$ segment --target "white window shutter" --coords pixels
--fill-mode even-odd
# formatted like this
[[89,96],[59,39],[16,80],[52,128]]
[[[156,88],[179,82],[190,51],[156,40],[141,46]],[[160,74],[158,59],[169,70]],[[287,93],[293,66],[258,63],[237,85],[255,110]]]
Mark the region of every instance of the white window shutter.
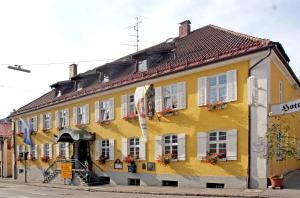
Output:
[[127,138],[122,138],[122,158],[123,160],[127,157],[128,153],[128,145]]
[[198,106],[203,106],[207,104],[207,77],[200,77],[202,78],[198,78]]
[[70,146],[69,142],[66,142],[65,144],[66,152],[65,150],[66,159],[70,159]]
[[16,157],[19,157],[19,147],[21,146],[17,145],[16,148]]
[[85,104],[87,105],[84,105],[84,124],[89,124],[89,104]]
[[43,130],[44,128],[44,118],[43,114],[40,114],[40,129]]
[[100,140],[96,140],[94,146],[95,146],[94,150],[95,154],[94,152],[95,156],[94,155],[96,161],[97,160],[98,160],[101,154],[101,148],[100,150],[101,145],[101,141]]
[[177,95],[178,109],[185,109],[186,107],[186,83],[184,82],[181,82],[177,83]]
[[110,120],[114,120],[114,98],[110,98],[109,101],[109,118]]
[[127,116],[128,112],[128,108],[127,95],[122,95],[121,98],[121,117],[123,118]]
[[52,113],[50,111],[49,116],[49,129],[53,128],[52,127]]
[[207,143],[208,139],[207,137],[207,133],[205,132],[198,132],[197,135],[197,156],[198,160],[202,160],[207,154],[207,147],[208,149]]
[[[32,147],[35,147],[33,146],[35,145],[30,146],[32,145],[28,145],[28,152],[31,156],[32,152]],[[27,157],[29,157],[28,155]],[[35,148],[33,148],[33,149],[34,149]]]
[[34,116],[33,119],[34,123],[33,124],[33,129],[36,133],[37,131],[37,116]]
[[115,156],[114,158],[114,146],[115,142],[114,144],[114,139],[109,139],[109,160],[114,160]]
[[53,157],[52,144],[49,144],[49,159],[52,159]]
[[160,156],[162,156],[163,147],[162,142],[162,136],[156,136],[155,139],[155,160],[158,160]]
[[158,87],[156,88],[155,89],[155,111],[157,112],[161,112],[163,108],[163,104],[162,91],[162,87]]
[[77,125],[77,107],[75,107],[77,106],[73,107],[73,125]]
[[34,159],[38,159],[38,144],[35,144],[34,147],[35,153],[34,157],[36,158]]
[[44,148],[45,147],[44,144],[41,144],[41,157],[43,157],[45,156],[44,153],[45,155]]
[[237,160],[237,130],[235,129],[231,130],[228,130],[226,134],[227,138],[226,139],[226,143],[227,151],[226,156],[227,160]]
[[95,122],[98,122],[99,120],[100,109],[99,105],[99,101],[96,101],[95,104]]
[[16,133],[20,133],[19,128],[19,120],[16,120],[15,123],[15,129]]
[[58,157],[60,152],[60,144],[62,144],[58,142],[56,145],[56,157]]
[[182,161],[186,160],[186,135],[183,133],[179,134],[178,135],[178,160]]
[[65,117],[65,126],[68,127],[69,127],[69,109],[65,109],[66,114]]
[[59,115],[59,111],[55,111],[55,126],[56,128],[60,127],[60,122],[59,124],[60,119]]
[[145,143],[144,138],[139,138],[139,142],[140,150],[139,159],[142,160],[146,160],[146,141]]
[[227,72],[226,71],[227,77],[227,101],[236,101],[237,99],[237,70],[231,70]]
[[248,96],[248,105],[254,105],[256,102],[257,89],[256,86],[256,77],[254,76],[250,76],[247,80]]

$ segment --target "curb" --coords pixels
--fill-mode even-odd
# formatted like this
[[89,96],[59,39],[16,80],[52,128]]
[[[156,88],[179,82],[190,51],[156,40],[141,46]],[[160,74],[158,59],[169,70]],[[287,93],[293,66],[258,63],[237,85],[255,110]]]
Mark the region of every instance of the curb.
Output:
[[0,181],[0,183],[10,183],[18,185],[23,185],[39,187],[44,187],[62,189],[68,189],[84,191],[93,192],[109,192],[113,193],[142,194],[157,195],[180,196],[209,197],[228,197],[245,198],[243,197],[252,198],[267,198],[270,196],[262,196],[258,194],[254,195],[246,194],[225,194],[205,193],[189,193],[183,192],[185,193],[181,193],[173,192],[175,193],[169,192],[159,192],[151,191],[153,192],[143,191],[132,191],[113,189],[96,189],[89,187],[71,187],[59,186],[43,185],[32,183],[28,183],[10,182]]

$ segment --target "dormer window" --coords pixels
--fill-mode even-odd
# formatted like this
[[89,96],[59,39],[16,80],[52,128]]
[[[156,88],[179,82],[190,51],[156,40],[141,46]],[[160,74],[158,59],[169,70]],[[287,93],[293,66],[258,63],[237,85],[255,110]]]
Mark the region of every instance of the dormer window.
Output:
[[147,70],[147,59],[143,59],[145,60],[138,61],[138,72],[148,71]]
[[103,82],[104,83],[109,81],[109,76],[108,75],[104,75],[102,83]]
[[83,82],[78,82],[77,85],[77,91],[84,89],[83,88]]
[[58,90],[57,95],[56,97],[60,97],[61,95],[61,90]]

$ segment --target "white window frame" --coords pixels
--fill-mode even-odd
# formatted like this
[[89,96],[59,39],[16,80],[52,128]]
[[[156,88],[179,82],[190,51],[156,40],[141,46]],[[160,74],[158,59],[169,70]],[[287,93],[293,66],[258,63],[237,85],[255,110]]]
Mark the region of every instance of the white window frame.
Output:
[[138,72],[143,72],[148,70],[148,64],[147,59],[143,59],[143,60],[138,61]]
[[[128,154],[134,158],[135,159],[139,159],[140,157],[140,138],[136,137],[131,137],[129,138],[128,139]],[[130,143],[133,142],[133,144]],[[133,151],[130,150],[132,149]]]
[[77,124],[82,125],[80,124],[85,124],[84,115],[84,106],[78,106],[77,109]]
[[[163,154],[164,156],[170,154],[172,158],[172,160],[178,160],[178,156],[179,152],[178,154],[179,149],[178,140],[178,135],[176,134],[167,134],[169,135],[164,135],[163,138]],[[175,156],[174,156],[173,152],[174,154],[174,148],[173,148],[174,146],[177,147]],[[170,148],[169,152],[166,152],[166,147],[169,147]],[[170,142],[166,143],[166,138],[169,138]],[[176,136],[176,142],[173,142],[173,141],[175,138]]]
[[59,156],[61,157],[65,157],[66,159],[67,155],[66,157],[67,144],[65,142],[61,142],[60,144],[59,142]]
[[[178,87],[177,83],[173,84],[172,84],[165,86],[162,87],[162,104],[163,102],[162,106],[163,110],[166,109],[174,109],[174,110],[178,109],[179,103],[178,105],[178,100],[177,96],[178,92]],[[169,99],[170,103],[170,106],[167,105],[166,103],[167,103],[166,99]],[[174,100],[176,101],[176,107],[173,106]],[[169,93],[167,95],[166,90],[167,89],[169,89]],[[176,91],[175,93],[173,92],[176,87]]]
[[28,145],[32,148],[30,148],[30,153],[29,153],[31,157],[31,159],[35,158],[37,161],[38,152],[37,145],[35,144],[31,145],[33,146]]
[[22,159],[23,160],[25,156],[24,157],[25,147],[24,145],[19,145],[18,148],[18,158]]
[[279,103],[283,103],[284,101],[284,84],[282,80],[279,80]]
[[[227,84],[228,79],[227,78],[227,74],[225,73],[220,73],[220,74],[209,76],[207,78],[207,102],[210,103],[223,102],[227,101],[227,91],[228,87]],[[214,89],[216,90],[216,101],[214,101],[210,100],[211,90]],[[225,97],[222,101],[222,99],[220,99],[220,89],[222,88],[226,88],[225,93]],[[225,76],[226,80],[225,84],[220,84],[219,80],[220,76]],[[216,81],[216,85],[212,86],[209,85],[210,78],[211,79],[213,79],[214,77]]]
[[32,132],[34,131],[35,120],[34,117],[32,117],[28,120],[30,120],[29,125],[29,131]]
[[50,124],[51,120],[51,116],[50,113],[47,113],[43,115],[43,117],[44,129],[51,129],[51,122]]
[[67,111],[69,110],[65,109],[62,109],[64,110],[60,110],[58,113],[59,117],[59,126],[62,127],[66,127],[67,125]]
[[[134,98],[134,94],[130,94],[128,95],[127,96],[127,103],[128,115],[137,115],[137,110],[136,110]],[[133,112],[131,111],[132,109],[131,110],[132,106],[134,110]],[[133,101],[130,101],[131,98],[133,98]]]
[[[224,157],[228,156],[227,155],[227,132],[225,131],[220,130],[216,130],[214,131],[210,131],[208,134],[208,139],[207,150],[209,154],[214,154],[214,153],[218,154],[222,154],[220,152],[220,146],[221,144],[225,144],[225,153],[222,153],[226,155]],[[215,152],[210,152],[211,148],[210,146],[212,145],[215,144],[216,146],[216,148],[213,148],[217,151]],[[211,136],[214,133],[216,133],[216,136],[213,137],[216,137],[216,140],[210,140]],[[220,140],[221,135],[220,134],[220,133],[224,133],[225,135],[225,139]]]
[[100,140],[101,147],[99,148],[101,148],[100,153],[100,155],[108,159],[109,159],[109,155],[110,151],[109,148],[110,150],[110,144],[109,139],[103,139],[105,140]]
[[43,151],[43,156],[46,157],[50,158],[50,144],[43,144],[43,148],[44,146]]
[[113,114],[112,113],[111,111],[114,111],[114,107],[111,108],[110,106],[111,102],[111,99],[109,99],[105,100],[99,101],[99,117],[101,121],[106,121],[114,119],[113,118],[109,116]]

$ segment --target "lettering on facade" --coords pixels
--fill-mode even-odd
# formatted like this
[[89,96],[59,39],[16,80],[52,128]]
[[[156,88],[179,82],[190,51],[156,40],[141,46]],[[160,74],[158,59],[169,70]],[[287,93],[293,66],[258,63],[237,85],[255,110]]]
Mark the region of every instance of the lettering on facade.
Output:
[[276,115],[280,115],[289,113],[293,113],[299,111],[300,111],[300,99],[299,99],[297,100],[296,100],[289,102],[276,105],[272,105],[271,107],[271,111],[273,116]]

